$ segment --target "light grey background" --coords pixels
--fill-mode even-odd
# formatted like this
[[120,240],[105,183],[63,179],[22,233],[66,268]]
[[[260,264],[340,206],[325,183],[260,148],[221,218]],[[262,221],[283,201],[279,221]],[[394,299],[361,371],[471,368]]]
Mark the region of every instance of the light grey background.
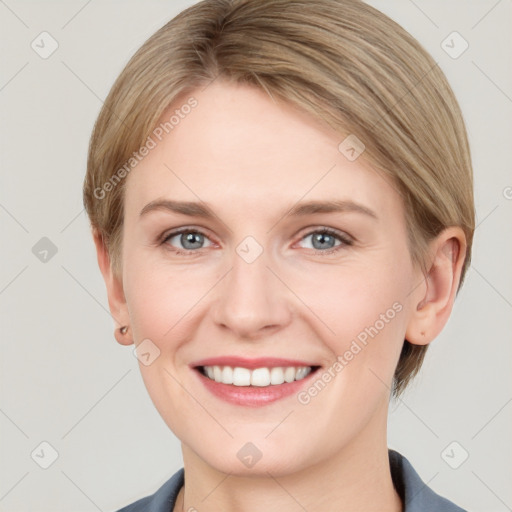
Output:
[[[142,42],[192,1],[42,1],[0,0],[1,68],[0,77],[1,161],[0,212],[3,260],[0,269],[0,301],[2,335],[0,425],[1,452],[0,511],[110,511],[153,492],[182,465],[180,445],[156,411],[144,387],[132,349],[117,344],[81,196],[89,135],[102,103],[119,72]],[[512,411],[511,359],[512,305],[512,175],[511,171],[512,113],[512,4],[511,0],[415,0],[374,0],[368,2],[398,21],[424,45],[445,72],[463,108],[472,149],[478,217],[473,262],[447,327],[430,348],[423,370],[404,397],[390,408],[389,446],[403,453],[432,488],[470,511],[511,511]],[[30,47],[42,31],[48,31],[60,47],[45,60]],[[440,45],[455,30],[470,44],[468,50],[454,60]],[[31,250],[42,237],[48,237],[58,250],[43,263]],[[46,441],[58,452],[58,458],[45,470],[38,465],[51,462],[51,449],[39,443]],[[459,464],[467,451],[469,458],[456,469],[449,466]]]

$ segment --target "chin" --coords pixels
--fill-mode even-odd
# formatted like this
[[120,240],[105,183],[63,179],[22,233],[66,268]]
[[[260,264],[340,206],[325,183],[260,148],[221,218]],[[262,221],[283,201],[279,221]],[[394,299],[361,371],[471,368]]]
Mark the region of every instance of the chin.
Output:
[[276,444],[267,440],[241,441],[232,439],[223,446],[219,443],[211,449],[200,449],[194,452],[205,464],[220,472],[233,476],[248,477],[268,477],[270,473],[274,477],[283,477],[308,468],[321,460],[318,449],[314,455],[304,451],[304,446],[296,448],[282,442]]

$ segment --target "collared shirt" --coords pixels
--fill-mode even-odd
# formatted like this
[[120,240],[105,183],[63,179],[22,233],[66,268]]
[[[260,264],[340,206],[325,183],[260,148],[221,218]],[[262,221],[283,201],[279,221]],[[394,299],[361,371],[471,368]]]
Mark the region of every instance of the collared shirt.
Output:
[[[445,498],[437,494],[425,484],[407,459],[396,451],[388,449],[392,480],[403,504],[403,512],[467,512]],[[178,494],[184,483],[184,468],[181,468],[153,494],[124,507],[116,512],[172,512]]]

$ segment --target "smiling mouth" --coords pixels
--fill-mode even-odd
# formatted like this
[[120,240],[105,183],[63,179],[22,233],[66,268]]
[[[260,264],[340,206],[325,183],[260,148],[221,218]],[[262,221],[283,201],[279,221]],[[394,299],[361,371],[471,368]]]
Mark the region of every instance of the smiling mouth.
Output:
[[241,367],[221,366],[215,365],[213,366],[198,366],[194,368],[207,378],[213,381],[224,384],[243,387],[265,387],[274,386],[301,380],[318,370],[321,366],[292,366],[274,367],[270,368],[264,367],[253,369]]

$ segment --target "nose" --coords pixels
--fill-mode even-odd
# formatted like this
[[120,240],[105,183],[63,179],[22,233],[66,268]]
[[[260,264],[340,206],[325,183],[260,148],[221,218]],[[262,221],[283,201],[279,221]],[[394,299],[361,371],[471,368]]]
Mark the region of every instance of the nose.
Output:
[[231,260],[232,268],[216,288],[216,299],[210,311],[216,324],[222,328],[230,330],[234,338],[254,339],[281,329],[290,323],[292,315],[290,298],[288,289],[276,275],[274,268],[267,268],[272,263],[268,261],[265,251],[256,260],[249,263],[235,251]]

